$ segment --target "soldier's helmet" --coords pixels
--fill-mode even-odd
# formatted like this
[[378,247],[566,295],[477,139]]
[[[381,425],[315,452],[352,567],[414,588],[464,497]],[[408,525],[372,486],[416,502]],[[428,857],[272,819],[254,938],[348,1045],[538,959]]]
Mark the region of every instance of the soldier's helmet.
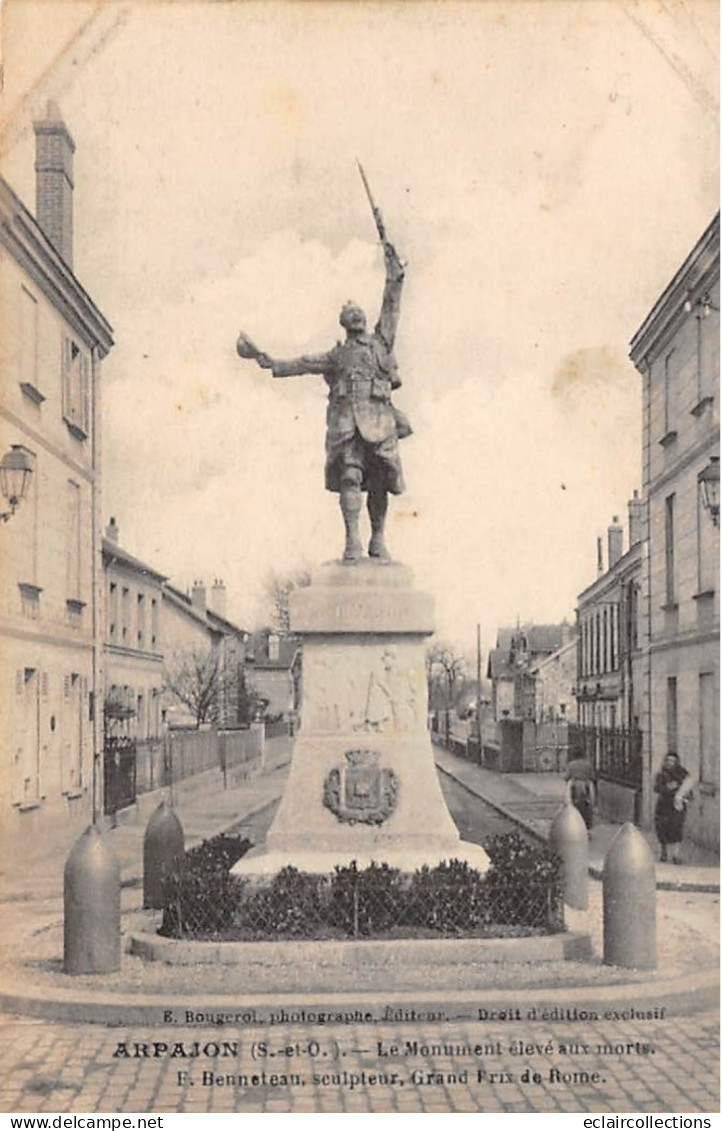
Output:
[[364,328],[366,324],[366,317],[364,311],[355,303],[349,301],[344,304],[339,316],[339,321],[343,328],[347,330],[350,328]]

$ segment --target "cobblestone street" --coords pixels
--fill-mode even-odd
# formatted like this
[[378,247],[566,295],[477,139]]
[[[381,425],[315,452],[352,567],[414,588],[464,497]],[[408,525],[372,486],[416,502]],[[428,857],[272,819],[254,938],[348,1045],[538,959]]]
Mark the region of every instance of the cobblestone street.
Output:
[[0,1022],[2,1111],[31,1113],[170,1112],[507,1112],[550,1111],[615,1113],[624,1112],[713,1112],[719,1110],[717,1017],[713,1014],[648,1020],[595,1019],[532,1021],[525,1019],[463,1021],[450,1019],[394,1023],[384,1020],[381,1007],[366,1024],[267,1023],[249,1028],[173,1025],[111,1028],[7,1018]]

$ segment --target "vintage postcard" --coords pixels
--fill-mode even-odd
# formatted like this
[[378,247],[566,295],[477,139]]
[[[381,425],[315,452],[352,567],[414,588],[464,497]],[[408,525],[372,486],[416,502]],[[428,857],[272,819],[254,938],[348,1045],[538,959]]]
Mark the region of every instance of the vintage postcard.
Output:
[[4,0],[1,7],[2,92],[0,206],[0,672],[3,946],[0,974],[2,1112],[55,1117],[121,1113],[140,1128],[186,1113],[574,1113],[679,1118],[678,1127],[704,1127],[719,1106],[719,10],[716,0],[288,0]]

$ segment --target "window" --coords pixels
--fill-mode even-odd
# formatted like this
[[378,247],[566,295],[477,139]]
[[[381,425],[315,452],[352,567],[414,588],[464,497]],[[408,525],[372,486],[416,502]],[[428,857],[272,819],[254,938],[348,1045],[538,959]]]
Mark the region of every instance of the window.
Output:
[[109,585],[109,635],[111,640],[117,636],[118,608],[118,588],[117,583],[111,581]]
[[639,617],[640,613],[639,596],[639,587],[636,582],[631,582],[629,586],[629,647],[632,652],[639,647]]
[[153,647],[158,644],[158,602],[154,597],[151,601],[151,643]]
[[12,788],[12,802],[21,805],[31,805],[40,800],[40,681],[37,669],[29,667],[17,669],[16,676],[16,724],[14,730],[16,741],[13,763]]
[[144,594],[140,593],[137,596],[137,643],[139,648],[143,648],[145,632],[145,601]]
[[666,713],[667,739],[667,753],[678,753],[677,747],[678,739],[677,691],[677,681],[676,677],[668,677],[667,682]]
[[82,439],[88,436],[90,424],[90,401],[89,358],[72,338],[65,338],[63,344],[62,372],[63,376],[63,415],[73,434]]
[[36,300],[30,292],[21,286],[20,332],[19,347],[19,376],[21,387],[36,403],[40,403],[44,398],[38,392],[38,305]]
[[665,436],[669,434],[672,429],[672,383],[673,379],[672,362],[675,351],[673,350],[665,357],[664,364],[664,378],[663,431]]
[[66,546],[67,586],[66,597],[74,599],[81,599],[81,493],[79,484],[72,480],[68,480],[66,490]]
[[672,607],[675,603],[675,540],[674,523],[675,497],[673,493],[665,499],[665,596],[667,605]]
[[62,759],[62,788],[65,793],[74,793],[82,788],[82,772],[84,733],[83,717],[84,713],[84,701],[87,694],[87,679],[75,671],[64,677],[63,686],[63,717],[62,732],[65,737]]
[[698,307],[697,321],[698,398],[699,405],[703,406],[713,400],[717,392],[719,365],[718,361],[720,349],[719,332],[720,325],[719,310],[714,308],[719,306],[719,297],[712,294],[710,306],[706,309],[703,301],[701,312]]
[[122,622],[122,639],[127,640],[130,624],[130,592],[128,587],[122,587],[122,594],[121,612]]
[[700,780],[705,784],[719,785],[719,747],[718,732],[719,728],[718,709],[718,701],[714,691],[714,673],[704,672],[699,674],[699,752]]

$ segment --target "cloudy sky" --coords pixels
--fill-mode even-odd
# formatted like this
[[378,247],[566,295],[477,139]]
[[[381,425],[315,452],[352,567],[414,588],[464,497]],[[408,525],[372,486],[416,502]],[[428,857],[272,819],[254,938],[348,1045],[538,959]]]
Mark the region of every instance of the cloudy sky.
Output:
[[626,357],[630,338],[718,207],[718,5],[712,0],[576,0],[373,3],[149,3],[4,0],[3,13],[4,88],[3,173],[31,208],[34,200],[32,119],[54,98],[75,138],[76,273],[114,327],[116,346],[104,366],[104,514],[117,516],[123,545],[185,586],[197,577],[227,581],[230,614],[249,627],[260,618],[260,580],[267,569],[329,560],[341,551],[337,497],[323,492],[324,385],[319,377],[277,381],[234,354],[241,327],[276,357],[329,348],[339,336],[338,309],[353,297],[376,319],[384,267],[354,159],[362,158],[397,248],[409,264],[397,349],[404,386],[396,397],[416,431],[402,446],[408,492],[392,504],[388,538],[394,555],[414,567],[418,584],[436,593],[439,631],[463,649],[471,648],[479,621],[486,649],[500,624],[573,618],[576,595],[595,575],[595,541],[641,481],[641,381]]

